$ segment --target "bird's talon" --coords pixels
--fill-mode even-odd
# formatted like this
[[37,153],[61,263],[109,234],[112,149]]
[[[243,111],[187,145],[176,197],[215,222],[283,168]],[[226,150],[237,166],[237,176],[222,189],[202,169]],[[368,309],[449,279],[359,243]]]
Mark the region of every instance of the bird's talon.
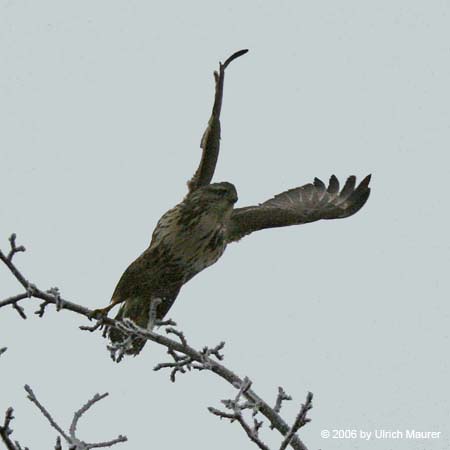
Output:
[[103,319],[107,317],[107,311],[103,308],[101,309],[96,309],[90,312],[88,316],[88,317],[91,321],[92,319],[99,320]]

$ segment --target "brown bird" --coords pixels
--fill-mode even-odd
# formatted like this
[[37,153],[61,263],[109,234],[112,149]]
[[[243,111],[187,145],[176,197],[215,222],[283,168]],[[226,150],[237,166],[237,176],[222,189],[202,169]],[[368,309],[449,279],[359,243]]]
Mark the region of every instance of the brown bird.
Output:
[[[242,49],[220,64],[218,72],[214,72],[215,80],[215,100],[211,116],[201,141],[202,157],[198,169],[188,184],[189,191],[183,201],[162,216],[153,233],[150,245],[123,273],[113,293],[110,305],[105,308],[95,311],[96,315],[105,314],[117,304],[122,303],[116,319],[128,318],[140,327],[150,330],[166,315],[176,298],[182,286],[195,275],[216,262],[224,252],[227,245],[257,230],[308,223],[323,219],[334,219],[347,217],[357,212],[366,202],[370,193],[369,183],[370,175],[365,177],[357,187],[355,176],[350,176],[341,190],[337,178],[332,175],[327,186],[316,177],[312,183],[286,191],[259,205],[235,209],[234,205],[238,199],[236,190],[233,184],[225,182],[211,184],[219,152],[220,132],[220,114],[222,101],[225,69],[233,60],[248,52]],[[126,353],[137,355],[147,341],[136,337],[129,341]],[[124,334],[113,327],[108,333],[113,344],[126,340]]]

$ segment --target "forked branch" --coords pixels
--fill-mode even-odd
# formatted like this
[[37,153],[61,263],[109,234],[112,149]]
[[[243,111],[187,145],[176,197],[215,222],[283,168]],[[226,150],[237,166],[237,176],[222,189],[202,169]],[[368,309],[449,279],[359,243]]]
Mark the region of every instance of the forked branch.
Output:
[[[26,384],[24,388],[27,393],[27,398],[34,403],[50,424],[59,434],[56,443],[55,449],[62,450],[61,441],[61,436],[67,443],[70,450],[87,450],[95,448],[101,448],[110,447],[118,443],[127,442],[127,437],[120,435],[114,439],[108,441],[93,443],[87,443],[76,436],[76,430],[78,422],[90,407],[107,396],[107,393],[101,395],[97,394],[78,410],[74,414],[72,422],[68,432],[64,432],[46,408],[40,402],[35,395],[32,389]],[[17,441],[13,442],[10,438],[12,431],[9,425],[13,419],[13,408],[9,408],[6,412],[3,426],[0,426],[0,435],[8,450],[23,450]],[[29,450],[26,446],[24,450]]]

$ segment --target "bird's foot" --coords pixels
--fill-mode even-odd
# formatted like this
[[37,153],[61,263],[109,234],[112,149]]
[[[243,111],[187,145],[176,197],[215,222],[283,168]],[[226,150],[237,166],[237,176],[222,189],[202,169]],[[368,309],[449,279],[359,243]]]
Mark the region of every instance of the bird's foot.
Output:
[[108,307],[104,307],[106,308],[101,308],[93,310],[89,313],[88,317],[91,321],[93,319],[97,320],[101,320],[106,318],[110,308]]

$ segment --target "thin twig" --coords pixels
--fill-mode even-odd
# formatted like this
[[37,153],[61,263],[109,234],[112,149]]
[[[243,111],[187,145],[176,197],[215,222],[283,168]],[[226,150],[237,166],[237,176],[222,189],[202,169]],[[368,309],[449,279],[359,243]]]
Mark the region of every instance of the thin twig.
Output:
[[255,429],[250,427],[245,421],[241,414],[231,413],[227,413],[225,412],[209,406],[208,410],[213,414],[220,418],[224,418],[228,419],[232,422],[237,421],[241,426],[244,430],[249,438],[262,450],[271,450],[268,446],[260,440],[257,433],[255,433]]
[[120,435],[118,437],[109,441],[102,442],[100,443],[96,443],[86,444],[86,448],[89,449],[95,448],[110,447],[116,444],[126,442],[127,440],[128,439],[124,436]]
[[35,313],[38,317],[42,318],[45,312],[46,307],[50,304],[49,303],[48,301],[45,301],[41,303],[39,308]]
[[26,385],[25,384],[24,388],[27,393],[27,398],[33,403],[34,403],[44,416],[49,422],[52,427],[57,430],[59,434],[64,437],[65,440],[70,443],[70,438],[61,428],[55,421],[51,415],[41,403],[39,402],[30,386]]
[[7,256],[7,258],[10,262],[12,260],[16,253],[21,252],[25,252],[25,250],[26,250],[24,246],[16,246],[16,235],[14,232],[10,237],[9,239],[10,243],[10,247],[11,247],[10,251]]
[[74,413],[74,416],[71,424],[69,429],[69,433],[71,438],[74,439],[76,438],[75,434],[78,423],[79,420],[86,411],[97,402],[108,396],[108,393],[106,393],[101,395],[97,394],[91,399],[78,410]]
[[292,426],[286,435],[280,447],[280,450],[285,450],[287,446],[291,443],[291,441],[299,429],[311,420],[306,417],[309,410],[312,409],[312,401],[313,395],[310,391],[307,395],[305,404],[302,404],[301,408]]
[[25,313],[24,308],[16,302],[12,304],[13,308],[14,309],[15,309],[21,318],[25,320],[27,317]]
[[5,414],[5,418],[4,421],[3,426],[0,426],[0,436],[2,439],[8,450],[17,450],[15,445],[11,440],[9,437],[12,432],[12,431],[9,427],[10,423],[13,419],[13,410],[12,408],[8,408]]
[[282,406],[282,402],[284,401],[288,401],[292,400],[292,397],[286,394],[286,393],[282,387],[278,387],[278,394],[275,405],[274,410],[275,411],[278,413],[280,412]]
[[85,331],[93,332],[97,330],[97,329],[101,329],[104,325],[104,323],[103,318],[100,318],[94,325],[90,326],[79,326],[79,329]]
[[[69,449],[78,450],[88,450],[93,448],[110,447],[113,445],[127,441],[127,437],[120,435],[114,439],[107,441],[96,443],[87,443],[83,441],[76,436],[76,431],[79,420],[94,404],[106,397],[109,393],[101,394],[95,394],[93,398],[89,400],[78,410],[74,414],[72,422],[69,429],[69,434],[65,433],[42,404],[37,399],[31,388],[27,385],[25,385],[25,389],[28,394],[27,398],[33,402],[47,419],[53,428],[55,428],[58,432],[66,441],[69,445]],[[61,450],[61,441],[58,437],[55,448],[55,450]],[[17,450],[21,449],[13,449]]]
[[13,442],[10,437],[13,431],[10,427],[10,422],[14,419],[13,412],[13,408],[9,407],[6,411],[3,425],[0,425],[0,436],[3,442],[8,450],[21,450],[21,446],[17,441]]
[[183,346],[187,346],[187,342],[185,337],[183,333],[181,331],[177,330],[174,328],[166,328],[166,333],[169,334],[171,333],[177,336],[180,340]]
[[6,306],[10,304],[13,304],[19,301],[24,299],[29,298],[29,296],[28,292],[24,292],[26,293],[19,294],[8,298],[0,302],[0,308]]

